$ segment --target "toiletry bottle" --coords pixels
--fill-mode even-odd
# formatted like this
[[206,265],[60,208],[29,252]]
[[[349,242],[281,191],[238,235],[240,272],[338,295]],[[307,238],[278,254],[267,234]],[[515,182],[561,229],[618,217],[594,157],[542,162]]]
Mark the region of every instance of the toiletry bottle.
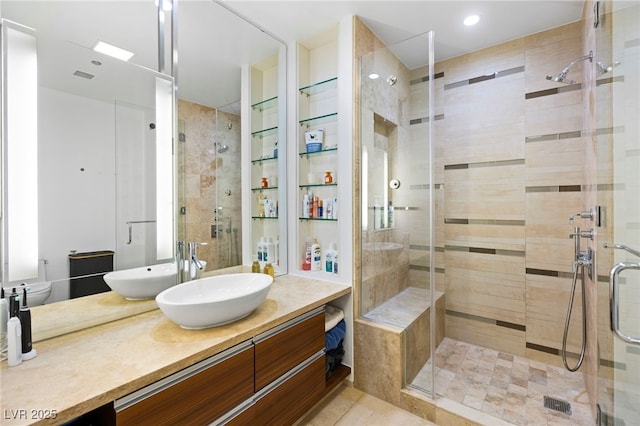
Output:
[[307,237],[306,242],[304,248],[304,255],[302,267],[303,270],[311,270],[311,261],[312,255],[311,248],[312,244],[311,241],[311,237]]
[[262,177],[261,180],[261,188],[268,188],[268,181],[267,177]]
[[324,209],[325,215],[327,219],[333,219],[332,201],[331,198],[329,198],[325,200],[324,205]]
[[338,274],[338,260],[339,254],[337,248],[334,253],[333,266],[333,272],[334,274]]
[[5,298],[4,288],[2,286],[1,290],[0,307],[0,350],[3,355],[2,357],[4,360],[4,355],[6,350],[7,342],[7,325],[9,318],[9,306],[7,298]]
[[27,288],[23,283],[23,292],[22,305],[19,312],[19,319],[21,323],[21,338],[22,354],[27,354],[32,351],[32,340],[31,317],[31,313],[29,308],[27,304]]
[[275,270],[272,264],[271,263],[267,263],[264,268],[264,273],[269,275],[274,278],[275,278]]
[[259,273],[260,271],[260,265],[256,257],[253,261],[252,266],[252,273]]
[[260,239],[257,246],[257,251],[258,261],[261,269],[263,268],[267,260],[265,257],[266,257],[265,244],[266,244],[264,236],[260,238]]
[[264,253],[265,251],[264,260],[265,262],[273,264],[274,260],[274,245],[272,237],[267,237],[264,247]]
[[332,171],[328,171],[326,172],[325,173],[324,183],[326,184],[330,184],[333,183]]
[[304,194],[303,204],[302,209],[302,217],[305,218],[309,218],[310,204],[309,198],[308,194]]
[[388,204],[388,226],[389,228],[393,228],[394,226],[394,208],[392,204],[392,201],[389,201]]
[[335,249],[335,245],[332,241],[329,245],[329,250],[328,248],[325,252],[325,272],[331,273],[333,272],[333,268],[335,253],[336,253]]
[[334,197],[332,201],[332,219],[338,219],[338,198],[336,197]]
[[22,348],[21,325],[18,315],[20,307],[19,306],[19,298],[18,298],[14,287],[14,291],[11,296],[9,305],[10,315],[7,325],[8,354],[7,357],[9,366],[18,366],[22,361]]
[[274,259],[275,267],[277,267],[280,265],[280,261],[279,242],[279,236],[276,236],[276,238],[274,242]]
[[311,252],[312,250],[312,257],[311,270],[314,271],[319,271],[322,269],[321,266],[321,251],[320,246],[317,240],[318,239],[314,239],[314,243],[313,241]]
[[323,201],[324,200],[320,199],[318,201],[317,213],[318,211],[317,216],[319,218],[323,218]]

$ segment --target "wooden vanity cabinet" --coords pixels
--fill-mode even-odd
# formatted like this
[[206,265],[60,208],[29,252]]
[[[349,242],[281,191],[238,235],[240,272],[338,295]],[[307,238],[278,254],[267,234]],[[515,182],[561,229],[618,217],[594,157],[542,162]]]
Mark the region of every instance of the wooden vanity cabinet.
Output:
[[326,357],[325,353],[324,306],[306,313],[234,347],[185,369],[116,401],[114,405],[116,425],[205,425],[209,424],[242,425],[291,425],[317,403],[330,389],[325,380]]
[[254,395],[253,371],[254,357],[253,343],[246,342],[221,353],[131,394],[115,402],[116,424],[120,425],[199,424],[207,424]]
[[324,309],[322,308],[310,312],[281,325],[254,338],[255,350],[255,391],[257,392],[301,363],[325,347],[325,333],[324,328],[325,320]]

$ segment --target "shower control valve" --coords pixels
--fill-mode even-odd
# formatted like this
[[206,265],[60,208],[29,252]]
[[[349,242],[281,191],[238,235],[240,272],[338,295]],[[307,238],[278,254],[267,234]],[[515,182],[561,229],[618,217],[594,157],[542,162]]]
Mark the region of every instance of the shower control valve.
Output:
[[572,224],[574,223],[574,219],[576,216],[580,218],[587,218],[593,220],[595,216],[595,212],[591,209],[587,211],[583,211],[573,214],[572,213],[569,217],[569,223]]

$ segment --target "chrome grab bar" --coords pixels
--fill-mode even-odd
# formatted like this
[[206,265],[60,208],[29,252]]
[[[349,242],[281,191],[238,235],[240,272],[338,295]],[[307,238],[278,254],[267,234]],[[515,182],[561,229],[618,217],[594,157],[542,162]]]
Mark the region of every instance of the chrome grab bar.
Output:
[[618,244],[614,243],[612,244],[605,242],[603,244],[604,249],[605,248],[622,249],[638,257],[640,257],[640,251],[631,248],[623,244]]
[[144,220],[142,221],[127,221],[126,223],[128,226],[128,242],[125,244],[131,244],[132,242],[132,225],[135,224],[154,223],[157,221],[155,220]]
[[[618,277],[621,272],[628,269],[640,270],[640,263],[620,262],[613,266],[610,272],[610,299],[611,321],[611,328],[613,332],[625,342],[635,344],[640,344],[640,338],[636,338],[625,334],[620,330],[619,325],[618,300]],[[623,248],[627,250],[626,246],[614,247],[615,248]]]

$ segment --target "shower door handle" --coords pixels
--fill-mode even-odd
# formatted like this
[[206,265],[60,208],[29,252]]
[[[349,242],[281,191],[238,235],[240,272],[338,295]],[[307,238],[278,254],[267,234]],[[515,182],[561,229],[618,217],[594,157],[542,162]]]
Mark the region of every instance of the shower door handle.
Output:
[[629,269],[640,270],[640,263],[620,262],[613,266],[610,272],[610,299],[611,321],[611,328],[614,333],[625,342],[633,344],[640,344],[640,338],[629,336],[625,334],[620,330],[619,325],[618,298],[619,297],[618,282],[619,274],[623,271]]

